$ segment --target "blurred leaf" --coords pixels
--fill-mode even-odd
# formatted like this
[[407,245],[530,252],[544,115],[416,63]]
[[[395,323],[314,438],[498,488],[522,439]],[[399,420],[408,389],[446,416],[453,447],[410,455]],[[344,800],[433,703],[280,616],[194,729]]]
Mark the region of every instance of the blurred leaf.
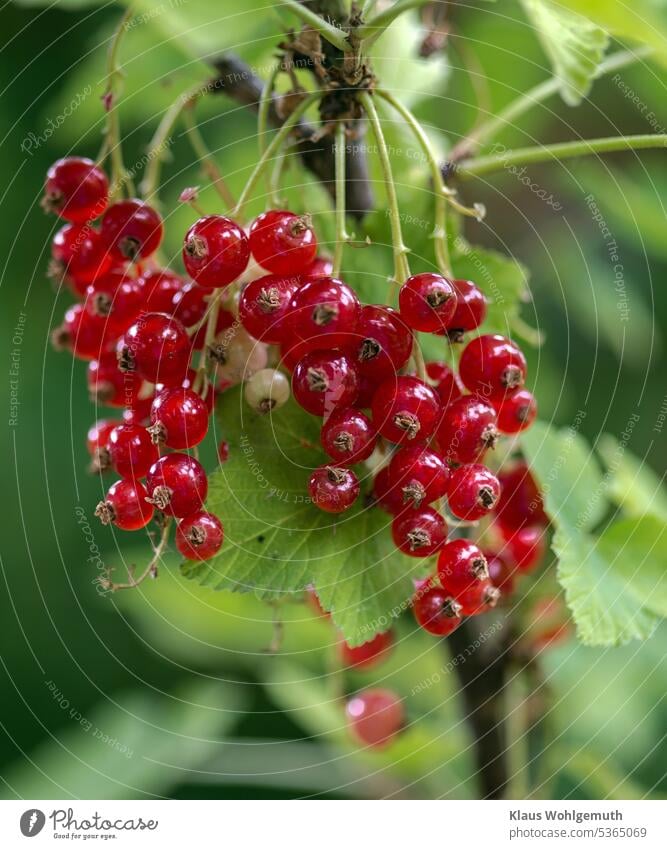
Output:
[[224,742],[224,735],[233,727],[244,708],[241,689],[228,683],[193,680],[171,695],[158,695],[145,688],[116,698],[116,704],[108,702],[94,710],[89,717],[78,714],[73,706],[62,709],[71,717],[71,725],[45,744],[4,774],[5,783],[19,798],[60,799],[69,797],[85,799],[116,799],[161,796],[211,756],[213,751]]
[[412,576],[428,567],[428,563],[416,566],[392,544],[389,518],[379,510],[363,506],[363,494],[352,509],[335,518],[314,506],[307,494],[306,481],[311,470],[328,462],[319,444],[320,421],[301,410],[293,399],[274,415],[262,416],[248,409],[238,388],[222,394],[217,413],[230,449],[230,459],[211,477],[208,508],[224,518],[226,538],[222,553],[207,563],[187,562],[181,566],[182,575],[212,588],[254,593],[263,600],[278,600],[314,584],[321,601],[348,642],[356,646],[389,627],[393,618],[405,608],[413,592]]
[[609,43],[609,37],[607,33],[594,24],[577,15],[560,8],[550,0],[521,0],[526,12],[536,27],[538,37],[552,64],[554,75],[560,82],[560,92],[563,99],[569,106],[577,106],[589,92],[599,64]]
[[667,522],[667,493],[664,487],[664,475],[661,479],[647,463],[631,453],[611,435],[603,435],[598,442],[597,449],[608,469],[606,477],[606,493],[629,517],[640,518],[649,513]]

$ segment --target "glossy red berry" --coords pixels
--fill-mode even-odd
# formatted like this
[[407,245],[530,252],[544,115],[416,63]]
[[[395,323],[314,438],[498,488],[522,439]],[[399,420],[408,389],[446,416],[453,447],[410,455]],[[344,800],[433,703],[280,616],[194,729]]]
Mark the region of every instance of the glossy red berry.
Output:
[[457,596],[457,601],[461,606],[461,616],[473,616],[484,612],[496,606],[501,594],[498,588],[495,587],[490,580],[486,579],[472,584],[466,589],[460,592]]
[[527,369],[525,357],[517,345],[505,337],[498,335],[482,335],[470,341],[463,351],[459,365],[459,374],[463,383],[470,391],[487,400],[500,401],[509,393],[523,386]]
[[274,274],[289,275],[305,271],[315,260],[317,252],[317,239],[307,216],[299,216],[286,210],[270,210],[258,216],[250,227],[249,238],[250,249],[256,262],[268,271]]
[[363,644],[352,648],[344,641],[339,644],[339,653],[341,661],[345,666],[361,669],[373,668],[386,659],[394,645],[394,635],[391,630],[376,635],[375,637]]
[[139,479],[145,477],[149,469],[158,459],[158,450],[151,440],[151,436],[145,428],[139,425],[131,424],[121,424],[110,433],[107,445],[111,465],[120,476],[125,479]]
[[395,453],[389,466],[389,483],[401,491],[403,504],[415,509],[430,504],[446,495],[449,478],[449,470],[438,454],[420,444],[403,447]]
[[368,458],[374,450],[377,440],[377,434],[369,418],[361,411],[352,407],[336,409],[324,423],[321,432],[321,444],[328,455],[335,461],[342,464],[352,464],[360,462]]
[[448,529],[444,519],[438,512],[430,507],[424,507],[402,513],[395,518],[392,523],[392,535],[395,545],[405,554],[415,557],[428,557],[441,550],[446,541]]
[[74,293],[80,295],[84,293],[88,284],[94,279],[108,270],[112,261],[105,248],[98,231],[88,224],[65,224],[55,235],[51,245],[51,253],[52,259],[49,265],[49,276],[56,281],[64,276]]
[[403,726],[405,719],[404,710],[400,698],[391,691],[384,689],[370,689],[361,692],[347,701],[346,712],[349,726],[353,734],[360,743],[375,748],[381,748],[391,743]]
[[164,268],[144,273],[139,279],[143,292],[144,300],[143,309],[147,312],[160,312],[172,314],[175,295],[179,293],[186,284],[180,276],[168,269]]
[[54,213],[71,222],[84,223],[100,216],[106,208],[108,199],[108,180],[105,174],[92,160],[79,157],[67,157],[56,161],[48,170],[42,206],[46,211]]
[[90,427],[87,433],[86,447],[89,454],[94,459],[100,450],[105,450],[107,445],[110,433],[116,427],[122,423],[122,421],[113,419],[104,419],[96,422]]
[[417,622],[425,630],[434,636],[445,637],[452,633],[460,624],[462,620],[460,615],[461,605],[450,595],[441,588],[427,584],[417,590],[412,602],[413,611]]
[[426,369],[428,377],[434,382],[434,387],[441,401],[443,409],[463,395],[463,388],[459,381],[458,376],[446,363],[438,361],[433,361],[426,364]]
[[190,227],[185,236],[183,251],[183,261],[188,274],[201,286],[209,288],[220,288],[226,286],[238,278],[246,269],[250,256],[249,242],[241,227],[229,218],[217,215],[210,215],[201,218]]
[[99,316],[106,320],[108,331],[114,335],[119,336],[125,332],[136,319],[143,308],[144,298],[141,284],[138,279],[133,279],[112,271],[99,277],[87,287],[86,294],[85,307],[91,314]]
[[395,376],[408,361],[412,351],[413,341],[412,331],[405,323],[397,312],[388,307],[375,305],[364,305],[360,311],[352,357],[359,369],[360,375],[376,381]]
[[327,257],[319,256],[301,273],[305,280],[305,278],[324,276],[329,277],[333,274],[333,261]]
[[130,199],[116,202],[107,209],[101,222],[101,237],[112,257],[121,260],[133,260],[146,259],[154,253],[161,243],[163,232],[162,219],[153,207],[138,199]]
[[208,491],[208,483],[205,470],[196,459],[185,454],[175,453],[161,457],[149,469],[146,481],[148,493],[156,508],[168,515],[181,518],[202,510]]
[[396,515],[410,508],[406,505],[403,500],[403,493],[400,487],[393,482],[391,478],[388,465],[379,470],[374,479],[373,484],[373,496],[378,506],[386,512],[392,515]]
[[532,572],[539,564],[544,556],[546,548],[545,528],[541,525],[527,525],[518,529],[506,536],[504,551],[516,566],[517,571],[524,574]]
[[501,495],[496,511],[497,521],[502,528],[514,530],[530,524],[547,525],[549,520],[544,511],[543,501],[538,486],[525,463],[519,463],[514,468],[500,473]]
[[119,408],[132,407],[136,404],[141,391],[143,382],[139,375],[134,372],[128,372],[124,373],[119,370],[117,358],[115,352],[104,353],[98,360],[93,360],[89,363],[87,373],[87,384],[91,401],[107,406]]
[[272,344],[281,344],[285,335],[286,318],[289,312],[291,299],[300,285],[300,277],[293,276],[266,275],[247,284],[242,291],[239,302],[239,319],[248,333],[256,339]]
[[310,349],[340,348],[354,344],[356,340],[355,334],[361,309],[359,301],[353,290],[340,280],[328,277],[320,277],[307,280],[295,292],[290,303],[286,326],[291,336],[304,342]]
[[514,434],[529,428],[537,416],[537,403],[532,393],[525,389],[520,389],[506,396],[497,406],[498,428],[503,434]]
[[51,337],[53,345],[56,350],[69,350],[77,359],[90,360],[100,357],[103,353],[112,349],[114,341],[114,336],[108,332],[106,321],[102,317],[91,315],[82,304],[75,304],[66,311],[63,322],[60,326],[54,329]]
[[459,519],[470,521],[477,521],[496,507],[500,497],[500,485],[496,476],[486,467],[480,464],[471,464],[458,467],[451,472],[448,488],[448,502],[451,512]]
[[177,527],[175,539],[177,549],[187,559],[197,561],[204,561],[214,556],[221,548],[224,537],[224,533],[222,524],[217,516],[205,511],[199,511],[182,519]]
[[482,550],[487,561],[489,575],[489,579],[492,585],[498,589],[503,597],[507,597],[514,593],[516,577],[516,567],[508,561],[505,555],[491,550]]
[[146,489],[140,481],[123,479],[114,483],[108,491],[104,501],[98,503],[95,514],[105,526],[112,523],[120,529],[131,531],[138,530],[146,526],[152,519],[154,512],[152,504],[147,501],[148,494]]
[[219,443],[217,451],[218,459],[221,464],[226,462],[229,458],[230,452],[229,443],[224,440]]
[[487,450],[495,447],[499,434],[496,425],[497,418],[494,406],[473,395],[467,395],[452,401],[444,410],[437,434],[438,443],[445,459],[452,463],[473,463],[482,458]]
[[411,441],[424,442],[431,436],[439,422],[441,409],[438,397],[432,388],[416,377],[400,376],[393,379],[389,379],[382,383],[374,395],[371,408],[373,423],[381,435],[390,441],[398,444]]
[[128,424],[139,424],[145,428],[150,422],[150,411],[153,399],[153,394],[151,393],[148,398],[138,397],[133,403],[132,407],[125,409],[123,413],[123,421]]
[[179,387],[162,391],[157,394],[152,405],[150,434],[155,444],[164,445],[173,449],[187,449],[199,444],[204,438],[208,430],[209,409],[204,399],[198,394],[189,389]]
[[358,390],[358,376],[355,368],[347,356],[327,351],[314,351],[305,355],[299,362],[294,371],[292,379],[292,389],[295,399],[306,411],[318,416],[328,416],[337,408],[346,407],[354,403]]
[[439,555],[438,562],[438,576],[442,587],[449,594],[458,599],[459,594],[465,591],[474,585],[489,578],[488,565],[485,557],[479,547],[471,541],[463,539],[457,539],[446,543]]
[[358,478],[350,469],[343,467],[323,466],[314,470],[310,477],[308,484],[308,491],[313,503],[322,510],[329,513],[340,513],[350,508],[359,495],[360,487]]
[[455,313],[457,301],[455,291],[450,281],[438,274],[430,273],[421,273],[408,278],[399,291],[399,306],[401,316],[407,324],[415,330],[431,333],[445,329]]
[[145,379],[153,383],[180,384],[186,373],[189,364],[191,349],[191,342],[185,329],[179,321],[161,313],[148,313],[141,316],[126,332],[119,357],[119,365],[122,371],[135,371]]
[[483,324],[487,313],[487,302],[485,297],[476,285],[468,280],[460,279],[451,281],[457,297],[456,308],[453,315],[447,325],[444,335],[447,335],[452,342],[461,342],[466,332],[474,331]]

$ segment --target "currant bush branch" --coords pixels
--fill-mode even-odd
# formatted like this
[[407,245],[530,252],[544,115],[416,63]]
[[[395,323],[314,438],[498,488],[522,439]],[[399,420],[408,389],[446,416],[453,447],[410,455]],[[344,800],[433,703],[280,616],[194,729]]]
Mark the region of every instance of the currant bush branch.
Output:
[[132,572],[131,567],[128,569],[129,581],[116,583],[111,580],[110,576],[99,579],[100,586],[104,589],[113,592],[125,589],[132,589],[137,587],[145,580],[149,577],[156,577],[158,565],[166,548],[168,543],[171,525],[171,517],[165,517],[164,523],[158,544],[153,547],[153,556],[143,572],[139,577],[135,578]]

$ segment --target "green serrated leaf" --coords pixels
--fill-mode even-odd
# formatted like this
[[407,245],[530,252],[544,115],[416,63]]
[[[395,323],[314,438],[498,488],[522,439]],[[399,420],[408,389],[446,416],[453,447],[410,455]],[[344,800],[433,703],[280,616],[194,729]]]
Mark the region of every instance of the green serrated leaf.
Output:
[[522,0],[525,10],[536,29],[537,35],[551,63],[555,77],[559,80],[561,97],[569,105],[576,107],[589,92],[599,64],[609,43],[609,36],[604,30],[581,15],[570,12],[548,0]]
[[612,435],[603,435],[598,442],[597,448],[608,470],[606,488],[607,494],[623,511],[628,517],[639,518],[649,514],[667,521],[667,493],[664,488],[664,475],[661,479],[647,463],[629,452]]
[[353,509],[335,517],[314,507],[307,494],[306,483],[311,469],[328,462],[319,444],[320,421],[304,412],[292,400],[272,416],[261,416],[248,409],[238,388],[224,393],[219,404],[218,415],[223,435],[230,445],[230,458],[210,479],[208,507],[222,518],[225,528],[225,544],[219,556],[205,563],[187,562],[181,566],[182,575],[210,588],[254,593],[261,599],[275,602],[290,594],[299,593],[313,583],[323,604],[350,644],[360,644],[389,628],[393,619],[405,609],[413,591],[412,578],[426,568],[396,550],[390,536],[390,518],[378,510],[363,506],[363,494]]
[[568,528],[556,532],[551,545],[558,558],[558,578],[565,591],[565,597],[574,619],[579,637],[585,645],[598,646],[621,645],[635,639],[646,639],[652,634],[657,622],[657,617],[642,606],[635,594],[629,592],[625,579],[614,571],[607,547],[600,548],[593,537]]

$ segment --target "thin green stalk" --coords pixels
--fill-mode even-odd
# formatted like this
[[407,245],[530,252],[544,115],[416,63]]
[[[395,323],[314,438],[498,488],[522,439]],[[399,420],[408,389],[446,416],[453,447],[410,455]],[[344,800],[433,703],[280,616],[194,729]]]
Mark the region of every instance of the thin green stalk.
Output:
[[296,0],[282,0],[281,5],[285,6],[305,23],[317,32],[331,44],[343,52],[350,51],[350,46],[347,33],[342,29],[327,21],[318,14]]
[[341,269],[344,247],[349,238],[346,228],[346,145],[345,126],[343,121],[339,121],[336,126],[335,147],[335,204],[336,238],[333,261],[333,276],[338,277]]
[[446,188],[443,182],[439,164],[428,137],[419,122],[410,110],[392,96],[389,92],[377,89],[376,93],[392,106],[408,124],[422,149],[429,166],[435,194],[434,248],[438,267],[442,274],[449,277],[452,273],[447,236],[446,207]]
[[284,207],[286,202],[280,195],[280,187],[284,173],[288,163],[289,150],[286,146],[277,156],[268,181],[268,200],[270,205],[275,209],[279,209]]
[[198,392],[203,397],[205,396],[208,382],[206,367],[209,348],[215,337],[221,301],[221,297],[218,296],[210,303],[206,325],[205,339],[200,354],[196,376],[192,387],[194,392]]
[[184,110],[183,115],[187,128],[188,138],[193,149],[198,158],[204,172],[224,204],[226,209],[231,209],[235,203],[235,199],[227,185],[215,160],[204,140],[194,119],[193,104],[190,104],[188,108]]
[[260,98],[258,106],[257,131],[260,158],[264,154],[267,144],[266,139],[268,127],[268,117],[272,99],[276,79],[281,68],[281,63],[277,62],[273,67],[265,82]]
[[112,182],[111,197],[116,198],[127,182],[131,193],[134,194],[134,187],[130,176],[125,169],[122,153],[119,116],[117,101],[123,76],[122,71],[118,65],[118,55],[123,36],[126,30],[126,23],[133,14],[131,6],[126,11],[122,17],[114,34],[108,51],[106,85],[105,96],[109,98],[106,132],[109,153],[112,165]]
[[[471,155],[481,145],[487,142],[504,128],[513,124],[520,117],[534,106],[554,95],[560,90],[561,82],[557,77],[552,77],[519,96],[497,115],[483,123],[452,149],[450,160],[455,162]],[[630,51],[618,51],[609,57],[599,65],[594,78],[597,78],[630,65],[652,54],[652,48],[646,47]]]
[[387,146],[378,115],[372,96],[368,92],[363,92],[358,95],[361,104],[369,119],[378,148],[380,162],[383,172],[388,202],[388,208],[392,237],[394,260],[394,281],[400,285],[410,276],[409,264],[407,258],[408,250],[403,241],[397,195]]
[[355,30],[355,39],[362,41],[368,46],[377,39],[395,19],[408,10],[426,5],[433,0],[398,0],[394,5],[376,15],[367,22]]
[[273,138],[256,165],[246,184],[232,213],[232,217],[236,219],[241,217],[246,203],[264,173],[272,158],[309,106],[321,98],[322,93],[318,91],[310,94],[300,103],[282,125]]
[[149,144],[148,148],[146,173],[140,187],[144,198],[148,199],[158,191],[164,149],[167,145],[177,121],[182,111],[187,107],[205,90],[205,86],[200,83],[181,93],[165,112]]
[[457,166],[457,175],[462,179],[481,176],[513,166],[566,159],[585,155],[634,150],[641,150],[667,147],[667,134],[649,134],[647,135],[621,136],[577,141],[509,150],[499,154],[465,160]]

